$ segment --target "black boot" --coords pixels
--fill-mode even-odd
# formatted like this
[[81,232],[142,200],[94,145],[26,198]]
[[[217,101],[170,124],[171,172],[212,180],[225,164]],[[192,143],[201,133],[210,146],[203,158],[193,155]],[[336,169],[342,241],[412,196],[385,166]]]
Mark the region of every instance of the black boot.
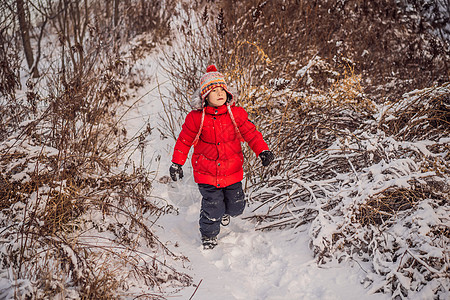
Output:
[[226,214],[225,213],[222,217],[221,221],[221,225],[224,226],[228,226],[230,222],[230,215]]
[[217,237],[209,237],[203,236],[202,239],[202,244],[204,249],[213,249],[216,245],[217,247]]

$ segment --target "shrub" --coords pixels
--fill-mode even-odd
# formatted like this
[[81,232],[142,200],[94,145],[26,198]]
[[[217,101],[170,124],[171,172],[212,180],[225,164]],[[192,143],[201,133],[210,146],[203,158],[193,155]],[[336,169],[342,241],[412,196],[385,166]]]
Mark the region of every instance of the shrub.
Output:
[[[1,65],[2,89],[0,96],[0,228],[0,274],[6,286],[1,292],[1,297],[34,298],[52,298],[113,299],[129,296],[163,299],[166,294],[164,287],[181,287],[191,284],[191,277],[174,269],[175,261],[186,259],[169,250],[152,231],[151,225],[163,214],[176,211],[166,203],[151,195],[152,177],[144,168],[135,167],[128,171],[120,166],[134,141],[151,133],[146,130],[130,140],[121,119],[126,112],[123,107],[128,98],[126,88],[135,57],[125,55],[123,45],[136,34],[148,30],[146,26],[127,28],[128,22],[114,24],[108,3],[90,2],[81,7],[77,1],[65,1],[37,9],[35,21],[50,25],[43,38],[47,45],[38,64],[40,78],[26,78],[16,60],[17,50],[6,46],[14,44],[6,23],[0,23],[1,42],[0,57],[13,58]],[[130,6],[137,9],[127,11],[127,17],[131,19],[132,15],[153,11],[150,35],[154,34],[156,39],[167,33],[167,13],[163,11],[162,2],[141,6],[137,0],[122,4],[124,9]],[[25,77],[27,86],[19,90],[19,75]],[[1,5],[2,12],[15,13],[6,6]],[[144,53],[142,49],[135,48],[135,53]]]
[[256,221],[258,230],[293,228],[308,231],[318,264],[332,260],[357,262],[367,273],[366,285],[371,285],[371,291],[387,293],[393,298],[403,298],[415,296],[445,298],[448,293],[448,256],[443,245],[448,244],[448,209],[443,203],[448,196],[448,121],[449,91],[447,79],[448,41],[429,30],[417,27],[417,20],[426,23],[417,7],[407,10],[411,1],[340,1],[250,1],[203,3],[202,15],[195,19],[190,16],[183,25],[182,48],[167,56],[168,72],[173,79],[175,104],[166,100],[165,105],[179,108],[181,114],[174,114],[172,109],[166,109],[171,135],[175,137],[184,116],[190,108],[187,104],[208,64],[214,63],[226,75],[228,83],[239,91],[238,104],[244,106],[277,157],[269,168],[255,168],[258,162],[252,153],[246,148],[245,180],[248,198],[254,209],[249,219]]

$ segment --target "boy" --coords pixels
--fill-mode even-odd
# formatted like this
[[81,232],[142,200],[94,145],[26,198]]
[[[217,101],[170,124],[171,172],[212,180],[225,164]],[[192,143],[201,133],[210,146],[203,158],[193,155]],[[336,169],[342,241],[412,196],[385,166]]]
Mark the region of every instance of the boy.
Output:
[[192,161],[195,182],[198,184],[202,199],[199,224],[204,249],[213,249],[217,244],[217,236],[220,231],[220,225],[227,226],[230,219],[243,213],[245,206],[245,196],[242,188],[243,170],[243,155],[241,145],[242,140],[247,142],[252,150],[261,158],[263,166],[269,165],[274,158],[262,136],[253,123],[248,120],[248,115],[243,108],[235,106],[232,94],[229,90],[222,74],[218,72],[214,65],[209,65],[200,82],[200,97],[202,108],[190,112],[187,116],[175,146],[170,169],[170,176],[175,181],[183,176],[182,166],[185,162],[191,147],[194,146]]

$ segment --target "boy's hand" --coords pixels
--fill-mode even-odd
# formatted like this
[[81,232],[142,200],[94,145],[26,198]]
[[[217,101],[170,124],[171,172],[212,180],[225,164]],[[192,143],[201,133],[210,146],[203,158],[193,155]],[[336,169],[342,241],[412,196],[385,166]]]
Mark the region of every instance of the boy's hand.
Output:
[[182,166],[178,164],[174,163],[173,162],[169,169],[170,177],[171,177],[173,181],[177,181],[177,175],[176,177],[177,173],[180,179],[183,178],[183,173]]
[[263,166],[267,166],[272,162],[274,158],[274,154],[269,150],[265,150],[259,154],[260,160],[261,158],[262,164]]

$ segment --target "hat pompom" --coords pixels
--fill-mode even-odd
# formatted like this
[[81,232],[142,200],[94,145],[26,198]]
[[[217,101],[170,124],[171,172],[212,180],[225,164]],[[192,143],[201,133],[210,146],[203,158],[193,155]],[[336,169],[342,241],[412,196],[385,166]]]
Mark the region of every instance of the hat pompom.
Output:
[[207,73],[212,72],[217,72],[217,69],[215,65],[209,65],[206,70]]

